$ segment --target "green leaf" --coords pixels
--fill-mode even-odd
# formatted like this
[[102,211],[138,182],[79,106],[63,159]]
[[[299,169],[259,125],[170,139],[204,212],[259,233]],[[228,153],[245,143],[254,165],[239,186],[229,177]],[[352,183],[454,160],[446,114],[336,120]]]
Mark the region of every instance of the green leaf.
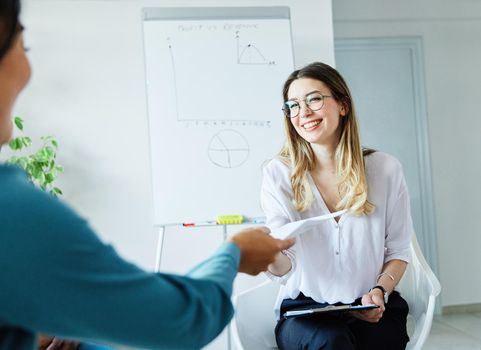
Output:
[[40,184],[44,186],[45,186],[46,182],[46,178],[44,173],[41,170],[38,174],[38,178],[37,178]]
[[48,184],[52,183],[55,179],[55,176],[53,174],[49,173],[48,173],[46,174],[45,175],[45,183]]
[[32,143],[32,141],[30,137],[20,137],[18,138],[24,147],[29,147]]
[[13,138],[9,143],[9,147],[13,150],[19,150],[23,147],[22,146],[21,142],[18,141],[18,138]]
[[43,148],[42,148],[32,157],[34,157],[36,162],[41,163],[47,165],[50,160],[50,155],[48,151]]
[[41,177],[44,178],[41,165],[35,162],[35,163],[30,164],[32,165],[31,172],[32,177],[36,180],[39,180]]
[[42,148],[36,153],[36,157],[39,161],[48,163],[55,155],[55,151],[52,147],[46,146]]
[[55,187],[52,189],[52,193],[53,191],[54,193],[59,195],[63,195],[63,193],[59,188]]
[[22,118],[21,118],[17,116],[15,117],[14,118],[14,123],[17,127],[19,130],[23,131],[23,122]]
[[17,163],[21,168],[25,170],[27,167],[28,163],[28,159],[24,157],[22,157],[18,159]]
[[50,158],[54,156],[55,156],[55,151],[52,147],[48,146],[47,146],[43,149],[45,150],[45,154]]

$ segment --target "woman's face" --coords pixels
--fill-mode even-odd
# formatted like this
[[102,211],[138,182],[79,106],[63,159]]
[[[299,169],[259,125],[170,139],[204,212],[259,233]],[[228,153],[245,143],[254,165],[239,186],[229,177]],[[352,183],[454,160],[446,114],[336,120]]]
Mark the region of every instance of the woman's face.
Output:
[[0,145],[8,142],[12,135],[12,109],[17,97],[29,80],[31,72],[29,62],[26,56],[23,44],[23,36],[20,31],[16,37],[13,44],[10,49],[0,61]]
[[[298,103],[300,107],[299,114],[295,117],[290,119],[293,126],[299,135],[308,142],[322,145],[326,145],[335,147],[339,141],[340,133],[339,126],[340,122],[340,118],[346,114],[345,108],[333,98],[330,89],[321,81],[309,78],[301,78],[293,81],[288,90],[288,100],[292,100]],[[319,98],[323,99],[322,108],[315,110],[319,105]],[[312,105],[310,109],[306,104],[306,102]],[[328,96],[323,98],[319,95]]]

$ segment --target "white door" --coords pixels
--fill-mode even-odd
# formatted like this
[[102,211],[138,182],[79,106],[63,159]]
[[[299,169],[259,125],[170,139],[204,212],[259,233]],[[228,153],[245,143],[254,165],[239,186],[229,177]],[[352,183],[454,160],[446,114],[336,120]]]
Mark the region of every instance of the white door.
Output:
[[346,80],[351,89],[360,125],[362,142],[364,146],[387,152],[397,157],[402,163],[410,194],[413,220],[417,237],[427,261],[436,273],[437,267],[436,240],[427,122],[424,84],[422,42],[420,38],[373,38],[371,39],[345,39],[335,40],[336,67]]

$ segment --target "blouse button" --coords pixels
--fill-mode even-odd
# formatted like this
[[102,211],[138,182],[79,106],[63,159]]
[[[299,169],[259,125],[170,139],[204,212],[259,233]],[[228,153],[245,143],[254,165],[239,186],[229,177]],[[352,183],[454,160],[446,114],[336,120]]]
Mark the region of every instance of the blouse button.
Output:
[[336,251],[335,254],[338,255],[339,255],[339,251]]

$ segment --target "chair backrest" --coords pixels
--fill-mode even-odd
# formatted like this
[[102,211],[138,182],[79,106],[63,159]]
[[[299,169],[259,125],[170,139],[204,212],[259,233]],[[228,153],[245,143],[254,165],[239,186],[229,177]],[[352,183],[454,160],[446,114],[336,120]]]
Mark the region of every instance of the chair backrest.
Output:
[[236,312],[232,324],[232,339],[236,350],[260,350],[277,349],[274,331],[277,322],[274,312],[274,305],[280,286],[279,284],[268,280],[257,286],[242,293],[235,297],[233,301]]
[[[273,310],[275,301],[279,290],[279,284],[267,281],[234,297],[234,304],[236,311],[232,326],[233,341],[237,350],[262,350],[277,349],[274,332],[276,321]],[[419,247],[414,234],[410,247],[411,253],[411,262],[408,266],[402,279],[397,288],[410,307],[407,324],[410,341],[407,346],[407,350],[420,350],[428,336],[432,323],[436,296],[440,293],[440,283],[426,262]]]
[[421,349],[429,334],[431,328],[435,304],[435,298],[439,295],[441,288],[440,284],[438,280],[427,263],[420,249],[415,235],[413,235],[410,248],[411,254],[411,262],[408,266],[400,282],[396,288],[407,302],[409,306],[409,311],[407,325],[410,341],[406,347],[410,350],[416,350]]

